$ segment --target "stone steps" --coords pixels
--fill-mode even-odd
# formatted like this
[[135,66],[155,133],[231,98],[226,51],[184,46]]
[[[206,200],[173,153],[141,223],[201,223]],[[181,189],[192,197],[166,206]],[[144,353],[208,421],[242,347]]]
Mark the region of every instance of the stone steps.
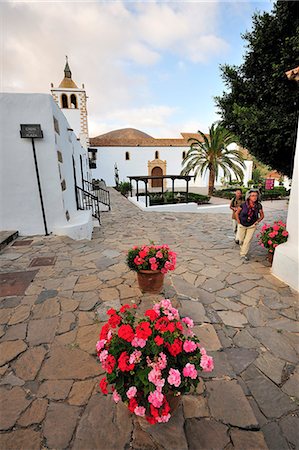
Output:
[[14,231],[0,231],[0,251],[7,246],[7,245],[18,237],[18,231],[12,230]]

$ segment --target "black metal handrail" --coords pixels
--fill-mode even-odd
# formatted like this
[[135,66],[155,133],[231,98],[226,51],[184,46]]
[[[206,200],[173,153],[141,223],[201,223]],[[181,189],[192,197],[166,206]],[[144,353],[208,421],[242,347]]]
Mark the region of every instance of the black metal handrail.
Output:
[[110,198],[110,192],[107,190],[88,181],[83,179],[83,189],[91,193],[98,198],[98,201],[106,206],[108,206],[110,212],[111,209]]
[[82,210],[91,210],[92,212],[92,216],[100,221],[100,211],[98,198],[91,193],[83,189],[78,186],[76,186],[76,195],[77,209]]

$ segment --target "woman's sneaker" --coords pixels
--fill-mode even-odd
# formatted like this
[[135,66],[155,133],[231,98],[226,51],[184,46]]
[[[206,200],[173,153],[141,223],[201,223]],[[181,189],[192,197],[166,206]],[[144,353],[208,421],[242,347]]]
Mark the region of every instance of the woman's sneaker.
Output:
[[241,261],[244,263],[248,263],[249,262],[249,258],[246,254],[245,256],[241,256]]

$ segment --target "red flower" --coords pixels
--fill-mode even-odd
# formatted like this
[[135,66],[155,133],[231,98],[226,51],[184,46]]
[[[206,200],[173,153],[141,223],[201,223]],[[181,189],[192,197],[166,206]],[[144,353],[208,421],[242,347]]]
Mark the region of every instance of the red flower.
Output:
[[170,333],[174,332],[176,327],[174,323],[172,322],[171,321],[167,327],[167,331],[172,332]]
[[155,321],[159,316],[153,309],[149,309],[145,312],[145,316],[149,317],[151,321]]
[[159,417],[159,410],[151,404],[150,405],[150,412],[151,414],[154,418]]
[[124,372],[133,370],[135,366],[134,364],[129,364],[129,356],[127,352],[125,351],[123,352],[122,352],[118,360],[118,366],[120,370]]
[[109,324],[112,328],[116,328],[121,322],[121,317],[117,314],[115,314],[111,316],[108,322]]
[[133,413],[135,409],[138,405],[138,404],[135,398],[132,398],[129,400],[128,409]]
[[154,340],[157,345],[159,346],[163,344],[164,343],[164,339],[160,336],[156,336]]
[[134,338],[134,332],[131,326],[129,325],[121,325],[118,331],[118,336],[128,342],[132,342],[132,341]]
[[169,404],[165,398],[162,406],[162,415],[167,415],[170,411],[171,409]]
[[162,317],[158,319],[155,325],[155,329],[162,332],[162,333],[168,331],[168,327],[170,322],[168,318],[166,317]]
[[103,394],[107,395],[108,393],[108,392],[107,388],[108,384],[105,376],[104,378],[102,378],[99,384],[99,386]]
[[182,322],[177,322],[176,324],[176,328],[181,331],[183,331],[183,327],[181,323]]
[[120,312],[123,313],[127,310],[130,309],[130,305],[126,304],[124,305],[120,308]]
[[176,338],[173,343],[174,344],[167,344],[167,348],[169,352],[172,356],[176,356],[180,353],[182,352],[182,342],[180,339]]
[[107,339],[107,337],[110,327],[108,323],[104,325],[103,326],[100,333],[100,340],[105,339]]
[[155,424],[156,423],[156,419],[155,418],[150,416],[146,416],[146,418],[147,422],[151,424]]
[[116,360],[114,356],[109,354],[103,365],[105,365],[105,369],[109,375],[110,374],[113,372],[116,362]]
[[152,333],[149,322],[141,322],[136,328],[136,336],[141,339],[147,340],[148,338]]
[[110,310],[107,310],[106,314],[108,315],[112,315],[116,314],[116,310],[112,308],[108,309]]

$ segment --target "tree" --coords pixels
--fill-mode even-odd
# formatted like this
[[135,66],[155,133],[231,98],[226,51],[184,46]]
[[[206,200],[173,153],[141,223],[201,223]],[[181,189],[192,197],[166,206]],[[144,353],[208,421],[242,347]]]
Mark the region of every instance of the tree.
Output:
[[236,176],[238,180],[242,181],[243,177],[243,169],[245,166],[244,161],[240,150],[233,149],[229,150],[228,146],[233,143],[236,143],[236,137],[229,131],[223,127],[223,125],[216,122],[210,128],[208,136],[199,130],[198,132],[202,139],[189,138],[188,140],[191,144],[189,149],[182,163],[183,167],[181,174],[186,175],[193,171],[196,178],[200,174],[202,177],[209,169],[208,195],[213,195],[214,185],[219,173],[219,167],[223,170],[224,177],[231,178],[232,173]]
[[225,126],[238,136],[240,144],[247,149],[262,162],[291,177],[295,147],[298,112],[298,83],[287,79],[285,72],[298,66],[299,42],[299,1],[277,1],[272,13],[254,14],[252,31],[246,33],[242,36],[247,42],[247,50],[245,54],[243,64],[238,67],[226,65],[221,66],[223,79],[230,92],[223,92],[222,97],[216,97],[216,104],[220,110],[221,117]]

